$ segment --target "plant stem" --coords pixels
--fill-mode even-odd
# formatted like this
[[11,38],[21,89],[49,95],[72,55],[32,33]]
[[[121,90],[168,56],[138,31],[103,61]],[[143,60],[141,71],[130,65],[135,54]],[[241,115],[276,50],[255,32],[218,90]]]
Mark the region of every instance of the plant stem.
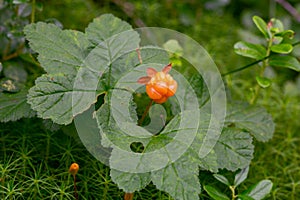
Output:
[[35,14],[36,4],[36,0],[32,0],[32,6],[31,19],[31,23],[34,23],[35,19]]
[[150,109],[153,103],[153,102],[152,98],[151,100],[147,106],[141,118],[138,123],[139,126],[142,125],[142,124]]
[[230,189],[232,194],[232,200],[235,200],[237,196],[235,194],[235,186],[229,186]]
[[76,200],[78,200],[78,194],[76,184],[76,175],[75,174],[73,175],[74,179],[74,196]]
[[124,198],[124,200],[133,200],[134,193],[125,193]]

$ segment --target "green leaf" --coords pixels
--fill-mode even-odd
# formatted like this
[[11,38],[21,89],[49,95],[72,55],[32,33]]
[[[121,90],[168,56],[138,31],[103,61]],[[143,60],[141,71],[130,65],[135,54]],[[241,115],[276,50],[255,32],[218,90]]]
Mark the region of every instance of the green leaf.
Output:
[[266,55],[266,50],[264,46],[258,44],[254,44],[242,41],[238,42],[234,45],[235,54],[236,53],[243,56],[253,58],[257,60],[259,60],[265,57]]
[[52,75],[50,74],[46,74],[36,79],[35,84],[36,85],[29,90],[28,99],[28,103],[31,104],[32,109],[37,111],[38,116],[44,119],[50,119],[54,122],[58,124],[70,124],[73,118],[72,107],[72,102],[73,88],[74,76],[61,74]]
[[180,200],[195,200],[199,199],[199,195],[198,195],[201,191],[201,189],[198,177],[199,172],[197,162],[194,161],[192,157],[189,156],[189,151],[179,159],[173,163],[162,169],[151,173],[152,180],[154,185],[160,190],[167,192],[175,199]]
[[111,14],[104,14],[99,17],[94,19],[92,23],[89,24],[85,31],[87,37],[92,43],[97,45],[102,42],[112,37],[113,36],[129,30],[132,30],[132,27],[126,22],[116,17]]
[[239,185],[247,178],[249,170],[249,166],[247,166],[247,167],[243,169],[238,173],[235,175],[234,183],[234,187],[235,186],[237,187]]
[[208,194],[211,197],[215,200],[230,200],[230,198],[224,194],[220,192],[220,191],[213,187],[208,185],[206,185],[205,184],[204,189]]
[[222,133],[217,143],[214,148],[215,151],[217,155],[218,159],[219,168],[225,168],[232,171],[243,168],[249,165],[253,157],[254,147],[252,144],[252,137],[247,133],[234,128],[226,128],[224,129],[223,129]]
[[225,176],[218,174],[213,174],[214,177],[219,181],[224,184],[228,186],[230,186],[230,184],[228,180]]
[[298,72],[300,71],[300,64],[298,60],[295,57],[286,55],[285,56],[275,55],[273,56],[271,56],[269,60],[269,64],[274,67],[281,67],[288,68],[294,70]]
[[261,31],[265,38],[269,38],[269,35],[267,31],[267,25],[265,21],[261,18],[258,16],[253,16],[253,18],[252,19],[258,29]]
[[225,122],[229,125],[234,126],[243,130],[245,130],[252,134],[258,141],[265,142],[272,138],[275,128],[275,124],[272,119],[271,115],[267,113],[265,109],[260,107],[247,105],[248,104],[238,103],[233,104],[229,104],[228,109],[228,113]]
[[274,35],[277,36],[278,36],[289,39],[293,39],[293,38],[295,34],[296,33],[292,30],[284,30],[286,31],[279,32]]
[[272,45],[270,49],[271,49],[272,52],[283,54],[289,54],[291,51],[292,53],[293,47],[291,44],[284,43],[282,44]]
[[255,200],[261,200],[267,196],[271,191],[273,184],[270,180],[263,180],[258,183],[250,188],[250,189],[245,192],[243,192],[243,195],[246,195],[251,197]]
[[259,85],[263,88],[266,88],[270,86],[272,82],[271,80],[265,77],[257,76],[256,75],[256,80]]
[[150,183],[151,179],[150,173],[141,173],[143,174],[135,173],[122,172],[112,169],[110,171],[110,175],[113,181],[117,184],[119,188],[123,190],[127,193],[132,193],[136,191],[138,191],[144,188]]
[[238,196],[238,200],[255,200],[253,198],[246,195],[239,194]]
[[[97,96],[101,94],[112,87],[114,70],[112,63],[117,60],[125,54],[134,58],[135,62],[127,65],[133,67],[138,64],[138,57],[136,51],[140,40],[138,34],[132,30],[120,33],[120,32],[131,28],[126,22],[122,22],[123,25],[118,32],[117,27],[121,24],[111,25],[121,20],[110,15],[105,15],[94,20],[87,29],[87,33],[85,34],[76,31],[68,30],[63,31],[56,26],[51,24],[40,23],[28,25],[24,30],[32,48],[39,53],[39,60],[48,74],[41,77],[36,80],[36,85],[29,91],[28,100],[34,110],[38,111],[38,116],[47,119],[52,119],[55,123],[62,124],[68,124],[72,122],[73,117],[86,110],[97,100]],[[91,40],[100,42],[97,46],[93,46],[87,37]],[[125,65],[126,59],[117,65],[120,66]],[[124,70],[123,73],[126,73],[126,68],[122,67],[118,70]]]
[[276,33],[284,31],[284,27],[281,21],[277,19],[273,18],[270,20],[271,24],[271,32]]
[[39,54],[38,59],[42,67],[49,73],[65,73],[70,75],[76,75],[77,72],[90,50],[89,48],[91,45],[89,41],[85,37],[83,33],[77,31],[71,30],[62,30],[58,27],[53,24],[48,24],[41,22],[28,24],[24,29],[25,34],[27,40],[29,40],[30,47]]
[[27,90],[21,90],[20,92],[13,94],[4,93],[0,93],[0,122],[16,121],[17,120],[23,117],[33,117],[36,113],[32,110],[31,110],[30,106],[26,101]]

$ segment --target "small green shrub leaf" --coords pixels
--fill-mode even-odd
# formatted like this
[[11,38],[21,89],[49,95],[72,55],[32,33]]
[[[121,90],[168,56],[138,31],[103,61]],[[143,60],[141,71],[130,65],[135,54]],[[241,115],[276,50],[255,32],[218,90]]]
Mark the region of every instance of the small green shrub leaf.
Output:
[[246,195],[239,194],[238,196],[238,200],[255,200],[253,198]]
[[270,57],[269,64],[274,67],[282,67],[291,69],[299,72],[300,70],[300,64],[298,60],[295,57],[286,55],[285,56],[275,55]]
[[213,174],[214,177],[219,181],[224,184],[228,186],[230,186],[230,184],[228,180],[225,176],[218,174]]
[[292,53],[293,47],[291,44],[284,43],[282,44],[272,45],[270,49],[271,49],[272,52],[283,54],[289,54],[291,51]]
[[209,185],[205,185],[204,188],[204,189],[212,199],[217,200],[230,200],[230,198],[223,193],[218,190],[215,188]]
[[254,147],[252,144],[252,137],[247,132],[243,132],[237,129],[233,128],[226,128],[224,129],[223,129],[222,133],[217,143],[214,148],[215,152],[216,152],[218,160],[219,168],[225,168],[229,170],[234,171],[241,168],[244,168],[249,165],[253,157]]
[[241,42],[237,42],[234,46],[234,49],[235,53],[236,53],[243,56],[253,58],[257,60],[264,58],[266,55],[266,49],[262,45],[249,43],[248,42],[240,41]]
[[234,186],[238,186],[239,185],[247,178],[249,170],[249,166],[247,166],[247,167],[243,169],[238,173],[235,175],[234,184]]
[[265,109],[260,107],[252,106],[246,104],[240,103],[236,103],[236,104],[228,106],[228,113],[226,119],[226,123],[229,125],[234,126],[243,130],[245,130],[252,134],[258,141],[265,142],[272,138],[275,128],[275,124],[272,119],[271,115],[267,113]]
[[150,183],[151,179],[150,173],[134,173],[122,172],[112,169],[111,168],[110,175],[112,179],[118,186],[121,189],[128,193],[132,193],[136,191],[138,191],[144,188]]
[[256,75],[256,80],[259,85],[263,88],[266,88],[270,86],[272,82],[271,80],[265,77],[257,76]]
[[0,122],[16,121],[17,120],[23,117],[31,117],[35,116],[35,112],[31,109],[29,104],[27,104],[26,96],[28,92],[28,91],[24,89],[19,92],[14,94],[4,93],[0,93]]
[[296,33],[292,30],[286,30],[275,34],[275,36],[277,36],[289,39],[293,39],[293,38],[295,34]]
[[243,192],[243,195],[246,195],[253,198],[255,200],[261,200],[267,196],[271,191],[273,184],[270,180],[263,180],[258,183],[250,188],[250,189],[245,192]]
[[266,23],[263,19],[258,16],[253,16],[253,18],[252,19],[256,26],[261,32],[263,34],[265,38],[269,38],[269,35],[267,31],[267,25]]

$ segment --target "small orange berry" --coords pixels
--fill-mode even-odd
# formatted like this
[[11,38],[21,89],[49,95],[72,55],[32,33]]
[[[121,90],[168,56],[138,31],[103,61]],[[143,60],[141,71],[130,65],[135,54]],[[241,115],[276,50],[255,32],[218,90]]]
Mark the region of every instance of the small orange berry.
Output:
[[149,76],[142,77],[138,79],[138,83],[145,84],[146,86],[146,92],[151,99],[153,99],[154,102],[159,103],[163,103],[168,100],[167,99],[175,94],[177,89],[177,83],[172,77],[170,74],[168,74],[172,67],[170,63],[169,65],[165,66],[161,72],[157,72],[156,70],[152,68],[148,68],[147,71],[147,75]]
[[76,163],[72,163],[69,169],[69,171],[74,177],[76,175],[79,169],[79,165]]

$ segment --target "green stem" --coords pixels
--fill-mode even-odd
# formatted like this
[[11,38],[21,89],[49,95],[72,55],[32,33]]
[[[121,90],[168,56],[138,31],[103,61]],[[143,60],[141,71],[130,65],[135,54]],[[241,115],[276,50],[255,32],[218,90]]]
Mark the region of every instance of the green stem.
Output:
[[237,72],[241,71],[250,67],[263,61],[270,57],[271,56],[267,56],[261,59],[246,65],[240,68],[238,68],[234,70],[221,74],[221,76],[226,76],[234,73]]
[[31,19],[31,23],[34,23],[35,19],[35,14],[36,4],[36,0],[32,0],[32,6]]
[[[267,49],[266,56],[263,62],[263,65],[260,71],[259,76],[263,76],[264,74],[264,72],[266,68],[269,64],[269,60],[268,58],[270,57],[271,47],[273,43],[273,35],[272,38],[270,38],[267,45]],[[258,83],[255,87],[254,92],[254,94],[251,100],[250,99],[250,103],[251,105],[255,104],[259,95],[260,91],[261,88],[259,84]]]
[[229,186],[230,189],[232,194],[232,200],[235,200],[237,197],[235,193],[235,186]]
[[139,119],[138,125],[141,126],[150,109],[153,103],[153,102],[152,98],[151,100],[147,106],[140,120]]

